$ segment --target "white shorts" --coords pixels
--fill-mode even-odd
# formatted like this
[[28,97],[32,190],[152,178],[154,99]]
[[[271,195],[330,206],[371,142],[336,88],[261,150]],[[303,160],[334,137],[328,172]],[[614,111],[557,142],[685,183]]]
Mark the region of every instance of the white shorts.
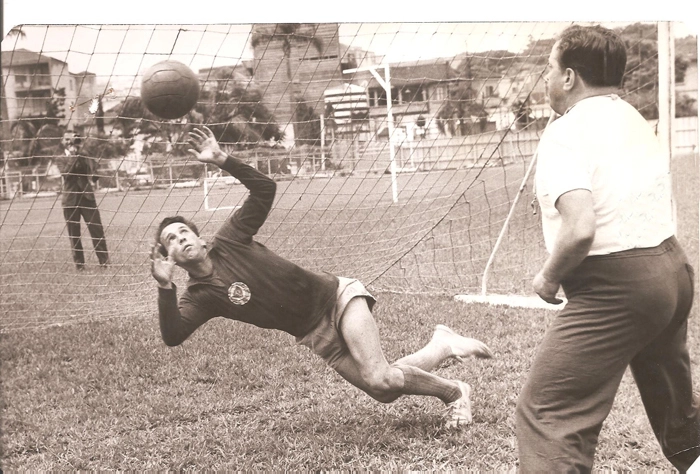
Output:
[[343,338],[339,328],[342,317],[349,302],[356,297],[362,297],[366,299],[369,310],[371,311],[376,301],[359,280],[342,277],[338,277],[339,283],[337,294],[337,300],[333,310],[325,317],[305,336],[296,338],[297,343],[308,347],[334,369],[344,358],[349,356],[349,350]]

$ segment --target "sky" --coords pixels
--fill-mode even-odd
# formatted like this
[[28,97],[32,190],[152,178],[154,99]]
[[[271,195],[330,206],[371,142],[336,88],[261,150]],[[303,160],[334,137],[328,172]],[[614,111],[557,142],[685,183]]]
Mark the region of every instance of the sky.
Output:
[[[558,2],[517,2],[509,0],[490,2],[487,9],[454,6],[454,2],[433,1],[420,4],[404,3],[402,8],[376,7],[381,2],[362,0],[342,3],[265,1],[264,7],[243,9],[214,0],[170,1],[120,0],[116,2],[100,2],[84,0],[4,0],[3,33],[12,26],[22,24],[27,37],[21,40],[9,39],[2,41],[2,51],[22,48],[37,51],[67,62],[71,72],[91,71],[101,77],[127,77],[137,75],[156,62],[165,59],[177,59],[195,70],[215,66],[230,65],[253,56],[247,45],[251,23],[274,22],[340,22],[340,42],[372,51],[385,57],[386,63],[438,57],[449,57],[460,53],[502,49],[518,51],[525,47],[531,37],[536,39],[552,37],[572,22],[600,22],[607,26],[619,26],[621,21],[660,20],[680,20],[691,16],[681,11],[673,13],[673,0],[664,2],[664,12],[627,11],[617,12],[601,1],[601,9],[595,9],[598,0],[584,2],[588,8],[565,13]],[[676,36],[697,35],[696,25],[686,22],[674,22]],[[331,13],[325,5],[345,5]]]

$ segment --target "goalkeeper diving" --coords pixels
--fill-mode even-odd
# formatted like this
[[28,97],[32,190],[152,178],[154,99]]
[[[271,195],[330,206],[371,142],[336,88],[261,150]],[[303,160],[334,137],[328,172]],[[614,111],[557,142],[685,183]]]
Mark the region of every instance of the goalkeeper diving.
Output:
[[[446,406],[446,427],[461,427],[472,422],[470,386],[463,381],[445,379],[430,372],[447,359],[469,357],[492,358],[491,350],[481,341],[459,335],[444,325],[437,325],[429,342],[422,349],[389,364],[382,351],[378,329],[371,311],[376,300],[358,280],[305,269],[281,257],[253,239],[269,214],[275,198],[276,182],[252,167],[223,152],[209,128],[201,127],[189,132],[190,153],[201,162],[215,165],[238,179],[250,191],[245,201],[220,228],[209,243],[201,237],[195,224],[181,216],[167,217],[159,224],[151,251],[151,271],[158,285],[158,309],[161,334],[166,346],[178,346],[199,327],[216,316],[290,333],[299,344],[306,346],[349,382],[379,402],[390,403],[404,395],[437,396]],[[175,265],[187,271],[189,279],[179,298],[173,279]]]

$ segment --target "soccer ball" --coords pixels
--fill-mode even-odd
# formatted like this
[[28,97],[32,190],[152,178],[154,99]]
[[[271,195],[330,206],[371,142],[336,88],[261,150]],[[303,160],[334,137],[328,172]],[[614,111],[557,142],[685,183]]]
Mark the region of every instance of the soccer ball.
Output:
[[141,99],[143,104],[152,114],[167,120],[179,118],[187,114],[196,104],[200,90],[198,78],[190,68],[179,62],[170,60],[157,63],[151,67],[143,74],[141,86]]

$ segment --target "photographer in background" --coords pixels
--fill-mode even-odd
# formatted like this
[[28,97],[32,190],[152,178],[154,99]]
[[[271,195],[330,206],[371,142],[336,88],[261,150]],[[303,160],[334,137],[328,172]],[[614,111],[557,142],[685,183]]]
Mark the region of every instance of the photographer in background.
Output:
[[97,183],[98,177],[95,173],[96,169],[96,161],[78,153],[83,139],[73,132],[64,133],[61,143],[64,149],[64,155],[58,159],[58,166],[62,176],[62,204],[71,246],[74,262],[78,270],[83,270],[85,263],[81,238],[81,231],[80,218],[84,220],[90,233],[99,263],[103,267],[109,265],[109,257],[103,227],[94,194],[93,183]]

